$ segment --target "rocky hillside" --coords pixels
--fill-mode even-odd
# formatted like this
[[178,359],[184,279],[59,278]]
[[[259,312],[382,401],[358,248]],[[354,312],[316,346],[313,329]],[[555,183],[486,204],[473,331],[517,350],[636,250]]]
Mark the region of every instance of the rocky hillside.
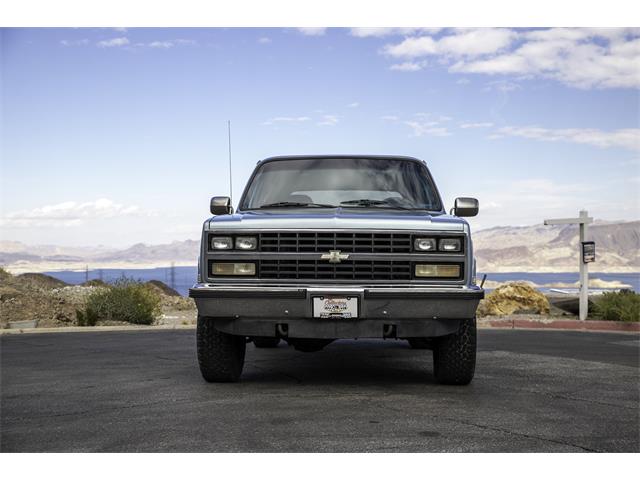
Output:
[[[578,265],[579,245],[578,226],[565,225],[548,226],[538,225],[524,227],[498,227],[479,231],[474,233],[474,246],[478,264],[478,270],[484,272],[505,272],[512,271],[543,272],[576,270]],[[591,271],[610,272],[633,272],[640,271],[640,221],[616,223],[597,222],[589,226],[588,240],[596,241],[596,263],[591,265]]]
[[[83,285],[71,285],[44,274],[32,273],[12,275],[0,268],[0,329],[9,328],[14,324],[29,323],[15,328],[39,326],[39,327],[77,326],[77,311],[84,309],[88,296],[97,290],[106,288],[107,284],[95,279]],[[192,299],[183,297],[164,283],[157,281],[152,281],[144,284],[159,295],[162,314],[156,323],[163,324],[174,324],[178,321],[192,323],[195,319],[195,305]]]

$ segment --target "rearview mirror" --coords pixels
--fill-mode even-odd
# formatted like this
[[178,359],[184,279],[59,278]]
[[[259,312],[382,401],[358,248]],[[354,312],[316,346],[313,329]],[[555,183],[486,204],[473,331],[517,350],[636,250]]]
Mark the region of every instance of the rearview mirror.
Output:
[[224,196],[211,197],[210,208],[210,212],[214,215],[218,215],[233,214],[233,208],[231,204],[231,198]]
[[469,197],[459,197],[455,199],[453,211],[453,215],[460,217],[469,217],[476,216],[479,211],[479,203],[477,199]]

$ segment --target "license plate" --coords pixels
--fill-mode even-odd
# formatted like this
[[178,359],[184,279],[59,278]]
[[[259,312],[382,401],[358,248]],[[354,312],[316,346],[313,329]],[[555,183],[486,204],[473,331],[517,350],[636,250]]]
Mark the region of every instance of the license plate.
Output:
[[313,316],[320,318],[357,318],[358,312],[358,297],[356,296],[343,297],[327,296],[320,296],[316,297],[313,297]]

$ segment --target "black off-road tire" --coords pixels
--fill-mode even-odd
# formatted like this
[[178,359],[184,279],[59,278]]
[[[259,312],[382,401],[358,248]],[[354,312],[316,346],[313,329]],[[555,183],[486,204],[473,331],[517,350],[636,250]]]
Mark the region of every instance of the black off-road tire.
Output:
[[280,340],[279,338],[271,337],[252,337],[252,340],[256,348],[275,348],[279,346]]
[[238,382],[243,369],[246,346],[246,338],[242,336],[231,335],[214,329],[213,321],[209,318],[198,316],[197,321],[197,357],[202,376],[208,382]]
[[475,372],[476,358],[477,337],[476,318],[461,320],[458,332],[446,336],[435,338],[433,352],[434,373],[437,380],[442,384],[455,385],[468,385],[472,380]]
[[433,348],[433,343],[432,339],[423,337],[413,337],[411,338],[407,338],[409,344],[412,349],[429,349]]

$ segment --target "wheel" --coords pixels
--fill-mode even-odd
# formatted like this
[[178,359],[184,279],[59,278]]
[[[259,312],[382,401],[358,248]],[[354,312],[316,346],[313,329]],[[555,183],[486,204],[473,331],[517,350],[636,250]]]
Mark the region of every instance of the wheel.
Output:
[[413,337],[411,338],[407,338],[409,344],[412,349],[431,349],[433,344],[432,339],[424,337]]
[[232,335],[216,330],[211,319],[206,317],[198,316],[197,321],[197,356],[200,370],[204,379],[208,382],[237,382],[243,370],[246,346],[246,337]]
[[434,372],[435,376],[440,383],[452,385],[466,385],[470,383],[474,375],[476,360],[476,339],[477,335],[476,322],[476,318],[461,320],[458,331],[456,333],[434,339],[433,357],[434,365]]
[[252,337],[253,342],[256,348],[276,348],[280,342],[280,338],[268,337]]

